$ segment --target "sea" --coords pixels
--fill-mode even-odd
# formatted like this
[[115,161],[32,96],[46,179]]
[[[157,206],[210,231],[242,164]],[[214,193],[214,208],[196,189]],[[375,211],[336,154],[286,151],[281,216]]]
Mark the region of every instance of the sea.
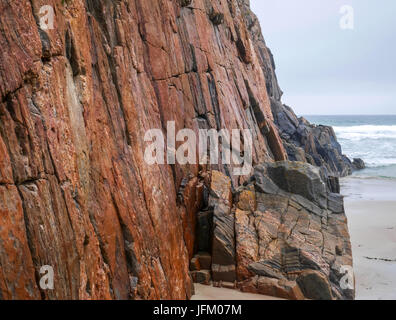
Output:
[[309,121],[314,124],[328,125],[333,127],[336,133],[338,140],[342,147],[343,153],[351,159],[356,158],[360,158],[364,160],[367,166],[364,170],[355,172],[353,177],[360,178],[376,178],[396,180],[396,115],[333,115],[323,116],[325,115],[315,116],[303,116]]

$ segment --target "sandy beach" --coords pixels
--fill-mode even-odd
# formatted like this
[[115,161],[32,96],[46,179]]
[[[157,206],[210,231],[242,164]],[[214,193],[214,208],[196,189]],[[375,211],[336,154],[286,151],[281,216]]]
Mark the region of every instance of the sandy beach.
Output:
[[354,264],[354,269],[356,281],[356,299],[361,300],[373,300],[396,299],[396,180],[367,179],[363,179],[352,177],[342,179],[342,192],[345,197],[345,205],[348,218],[353,250]]
[[192,298],[192,300],[234,300],[284,300],[282,299],[262,295],[246,293],[241,292],[241,291],[223,288],[218,288],[210,286],[207,286],[199,284],[195,284],[195,294]]

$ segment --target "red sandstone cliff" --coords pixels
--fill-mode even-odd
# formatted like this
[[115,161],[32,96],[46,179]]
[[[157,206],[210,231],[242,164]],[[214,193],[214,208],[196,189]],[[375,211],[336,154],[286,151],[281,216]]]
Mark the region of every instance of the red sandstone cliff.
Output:
[[[203,207],[206,171],[216,169],[226,174],[230,168],[223,166],[217,167],[169,165],[149,166],[144,161],[144,135],[147,129],[160,128],[165,134],[167,121],[176,120],[176,129],[189,128],[197,131],[201,128],[251,129],[254,134],[254,164],[288,159],[281,139],[273,122],[270,98],[282,94],[272,80],[271,55],[263,42],[257,20],[250,11],[247,0],[65,0],[22,0],[12,1],[0,0],[0,299],[186,299],[192,295],[192,281],[189,275],[189,261],[194,256],[196,215]],[[44,265],[53,266],[55,273],[55,290],[39,290],[40,267]],[[55,10],[54,30],[40,30],[40,7],[50,4]],[[236,189],[243,180],[233,177],[232,186]]]

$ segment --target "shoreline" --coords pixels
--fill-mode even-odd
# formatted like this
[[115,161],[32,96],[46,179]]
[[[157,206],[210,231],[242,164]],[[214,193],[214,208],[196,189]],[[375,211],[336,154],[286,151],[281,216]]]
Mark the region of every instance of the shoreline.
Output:
[[396,254],[396,199],[395,195],[396,185],[396,180],[376,178],[361,178],[353,176],[341,179],[341,192],[345,197],[345,207],[351,238],[354,263],[354,268],[357,300],[371,300],[396,299]]

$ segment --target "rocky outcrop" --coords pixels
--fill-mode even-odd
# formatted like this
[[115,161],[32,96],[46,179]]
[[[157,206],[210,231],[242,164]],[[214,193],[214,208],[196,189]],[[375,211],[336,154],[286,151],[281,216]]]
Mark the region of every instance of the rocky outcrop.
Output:
[[[144,161],[145,133],[150,129],[158,129],[166,135],[168,121],[175,121],[175,129],[249,129],[253,134],[253,165],[288,160],[288,153],[277,126],[278,116],[273,117],[273,100],[280,100],[281,92],[276,81],[272,56],[262,39],[259,25],[246,0],[126,0],[118,1],[96,0],[20,0],[0,1],[0,217],[0,299],[186,299],[192,295],[192,280],[208,283],[212,277],[218,281],[248,280],[252,273],[250,265],[262,260],[246,258],[256,246],[254,233],[242,236],[252,240],[251,246],[241,247],[241,235],[234,230],[241,217],[235,208],[252,214],[257,199],[267,195],[278,196],[278,189],[284,192],[283,198],[270,203],[280,209],[287,202],[293,203],[306,219],[320,211],[340,233],[329,232],[339,241],[347,241],[346,224],[342,214],[336,219],[328,212],[330,204],[340,212],[342,206],[337,195],[316,193],[316,182],[299,190],[300,194],[291,197],[281,181],[271,185],[277,192],[257,191],[253,182],[236,198],[231,194],[249,179],[231,175],[232,165],[177,164],[149,165]],[[310,284],[318,280],[309,276],[300,279],[301,285],[281,270],[285,279],[274,280],[261,277],[254,286],[287,293],[287,297],[309,296]],[[45,290],[39,285],[42,266],[52,266],[55,276],[54,290]],[[54,8],[54,28],[42,28],[43,5]],[[323,264],[318,271],[332,278],[331,267],[325,257],[308,260]],[[267,228],[275,228],[280,222],[272,219]],[[333,297],[339,290],[331,278]],[[327,201],[327,210],[319,206]],[[340,243],[336,249],[348,249]],[[323,246],[324,254],[333,257]],[[280,245],[273,250],[283,250],[284,246]]]
[[259,58],[261,67],[265,70],[266,82],[266,87],[271,103],[271,107],[274,119],[276,125],[290,160],[306,162],[322,168],[322,174],[325,180],[329,179],[329,187],[333,187],[333,191],[337,191],[337,186],[336,178],[346,176],[352,173],[352,170],[359,168],[353,166],[351,161],[342,152],[341,147],[332,128],[328,126],[310,124],[304,117],[298,118],[290,107],[282,103],[282,97],[283,93],[279,86],[276,75],[276,68],[273,56],[270,50],[266,46],[257,17],[245,6],[245,17],[249,30],[252,39],[255,44],[255,49]]
[[[254,135],[254,163],[286,159],[286,154],[274,124],[269,97],[265,88],[265,77],[243,16],[245,2],[195,0],[191,1],[147,0],[130,1],[84,0],[62,1],[21,0],[0,2],[0,10],[0,195],[1,230],[0,236],[0,296],[5,299],[185,299],[191,296],[192,283],[188,272],[190,259],[194,255],[196,216],[202,207],[203,185],[198,173],[210,171],[211,167],[198,165],[149,165],[144,162],[145,132],[149,129],[159,129],[166,135],[168,121],[175,121],[175,129],[251,129]],[[40,268],[44,265],[53,266],[55,274],[54,290],[40,290]],[[40,28],[47,4],[54,9],[54,29]],[[226,207],[216,210],[216,226],[220,233],[227,223]],[[232,171],[232,166],[220,165],[213,167],[225,173]],[[231,182],[234,187],[239,185],[240,179],[232,176]]]
[[352,253],[342,196],[332,193],[321,178],[319,169],[308,164],[300,162],[278,162],[257,167],[249,184],[237,190],[236,194],[235,219],[237,263],[238,280],[242,290],[265,294],[272,291],[280,293],[276,296],[291,299],[353,299],[355,291],[351,288],[341,288],[343,274],[341,268],[352,268]]
[[353,159],[353,163],[352,164],[355,170],[361,170],[366,168],[366,164],[365,163],[362,159],[358,158],[354,158],[356,159]]
[[275,120],[290,160],[307,162],[322,169],[322,174],[326,177],[344,177],[350,175],[353,170],[357,169],[347,157],[343,155],[341,147],[337,140],[336,135],[332,127],[321,125],[312,125],[304,117],[298,118],[290,108],[278,101],[272,101],[272,108]]
[[341,147],[332,128],[328,126],[310,124],[304,117],[298,118],[290,107],[282,103],[282,97],[283,93],[279,86],[277,79],[275,62],[272,54],[270,50],[266,45],[257,17],[250,10],[248,6],[243,6],[244,17],[257,55],[261,66],[264,71],[266,80],[266,87],[269,97],[275,124],[278,132],[281,137],[284,147],[290,160],[306,162],[313,165],[321,168],[321,175],[333,192],[339,192],[339,177],[343,177],[351,174],[353,170],[358,170],[360,167],[353,166],[352,162],[342,152]]
[[[254,174],[246,184],[238,188],[231,195],[231,186],[229,178],[217,171],[212,171],[212,182],[208,187],[210,194],[208,210],[213,213],[213,225],[210,242],[213,247],[206,247],[207,252],[197,254],[191,261],[191,268],[194,281],[200,283],[208,283],[209,279],[206,275],[210,274],[215,285],[230,287],[234,285],[243,291],[297,300],[310,299],[354,299],[353,283],[345,285],[346,271],[352,269],[352,255],[347,223],[342,196],[330,190],[322,178],[319,168],[303,162],[282,161],[260,165],[255,168]],[[198,240],[209,235],[198,231]],[[204,263],[203,256],[209,263]]]

